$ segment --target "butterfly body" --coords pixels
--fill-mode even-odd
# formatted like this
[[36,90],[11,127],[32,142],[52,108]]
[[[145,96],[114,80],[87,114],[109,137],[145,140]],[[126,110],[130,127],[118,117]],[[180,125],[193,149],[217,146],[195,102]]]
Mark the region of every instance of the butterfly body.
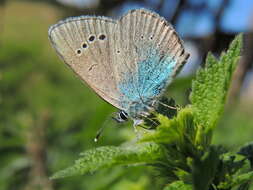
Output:
[[144,9],[137,9],[129,12],[118,20],[110,19],[106,17],[75,17],[60,22],[49,29],[49,37],[53,46],[66,64],[70,66],[79,77],[84,81],[100,96],[105,100],[124,112],[124,114],[118,117],[124,116],[123,120],[128,116],[136,121],[145,116],[155,107],[157,101],[173,78],[187,60],[189,54],[185,52],[182,42],[170,24],[164,19],[157,14]]

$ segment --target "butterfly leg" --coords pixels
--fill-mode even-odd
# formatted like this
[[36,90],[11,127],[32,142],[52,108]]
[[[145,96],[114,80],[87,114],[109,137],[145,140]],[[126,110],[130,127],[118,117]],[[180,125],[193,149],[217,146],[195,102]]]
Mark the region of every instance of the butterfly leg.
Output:
[[179,108],[171,106],[170,106],[166,104],[165,104],[162,102],[158,100],[157,99],[157,103],[158,103],[163,106],[167,108],[177,110]]

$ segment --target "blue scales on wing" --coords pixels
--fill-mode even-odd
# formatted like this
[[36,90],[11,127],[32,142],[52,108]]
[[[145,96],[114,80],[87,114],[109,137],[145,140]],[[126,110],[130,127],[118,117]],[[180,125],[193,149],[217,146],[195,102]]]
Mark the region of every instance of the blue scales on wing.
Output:
[[173,74],[173,70],[176,64],[176,61],[170,56],[166,56],[160,55],[158,51],[152,50],[151,51],[147,59],[138,63],[138,85],[141,98],[142,97],[145,99],[149,99],[158,96],[161,92],[172,79]]
[[[136,72],[126,72],[123,78],[122,77],[122,82],[118,84],[119,90],[124,94],[122,102],[122,107],[125,107],[130,116],[136,117],[143,112],[147,112],[154,99],[158,97],[166,87],[172,79],[174,73],[174,69],[176,62],[172,57],[168,56],[164,56],[159,54],[153,49],[150,53],[148,50],[149,55],[146,59],[137,63],[138,68]],[[145,51],[145,49],[142,50]]]

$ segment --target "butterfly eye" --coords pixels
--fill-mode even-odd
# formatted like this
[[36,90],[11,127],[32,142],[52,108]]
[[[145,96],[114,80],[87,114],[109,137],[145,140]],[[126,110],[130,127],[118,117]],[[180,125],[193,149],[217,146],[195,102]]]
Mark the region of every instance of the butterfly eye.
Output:
[[103,40],[107,37],[103,34],[101,34],[99,37],[100,40]]
[[91,42],[95,40],[95,35],[94,37],[93,35],[89,37],[89,41]]
[[143,37],[145,36],[141,35],[141,39],[145,38]]
[[120,52],[118,49],[117,51],[118,55]]
[[150,36],[150,40],[153,40],[153,36]]
[[128,114],[124,111],[120,111],[119,116],[119,118],[123,120],[124,121],[126,121],[128,118]]
[[82,52],[79,48],[78,50],[77,48],[76,53],[79,57],[80,56]]

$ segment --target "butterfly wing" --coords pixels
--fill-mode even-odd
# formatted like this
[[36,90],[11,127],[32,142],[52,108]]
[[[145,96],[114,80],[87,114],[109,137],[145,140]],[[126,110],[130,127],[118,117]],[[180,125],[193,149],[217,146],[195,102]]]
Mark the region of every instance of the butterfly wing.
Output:
[[156,14],[143,8],[131,11],[117,21],[104,17],[81,17],[71,18],[60,22],[49,29],[49,37],[54,47],[60,56],[77,74],[84,81],[101,97],[119,109],[127,110],[132,102],[138,102],[158,96],[161,92],[165,88],[187,60],[189,54],[185,52],[181,41],[172,27],[167,21]]
[[117,82],[122,93],[126,96],[128,100],[135,101],[143,101],[143,100],[153,98],[161,94],[162,90],[166,88],[166,87],[182,66],[186,61],[189,56],[189,54],[185,52],[182,42],[171,25],[164,19],[157,14],[144,9],[137,9],[129,12],[118,21],[119,32],[116,36],[117,41],[121,41],[123,43],[118,43],[118,49],[126,56],[120,57],[118,61],[121,65],[114,69],[120,76],[116,77]]
[[63,59],[66,64],[70,66],[73,71],[94,90],[97,94],[117,108],[122,109],[119,103],[120,95],[117,89],[113,65],[113,56],[115,40],[115,31],[116,21],[105,17],[90,17],[83,16],[79,17],[68,18],[64,21],[61,21],[57,24],[52,26],[49,30],[49,37],[52,44],[61,58]]

